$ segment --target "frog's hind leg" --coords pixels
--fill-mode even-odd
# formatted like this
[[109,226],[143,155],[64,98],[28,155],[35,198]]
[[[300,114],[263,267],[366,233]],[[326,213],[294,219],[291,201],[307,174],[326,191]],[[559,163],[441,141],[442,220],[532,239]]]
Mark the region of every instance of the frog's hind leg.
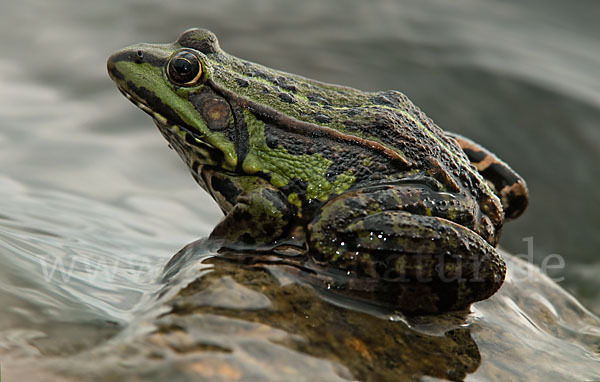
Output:
[[505,218],[510,219],[514,219],[520,216],[526,208],[528,203],[528,190],[525,182],[511,167],[485,148],[469,139],[460,135],[452,133],[445,133],[456,140],[471,162],[488,183],[501,200],[505,214]]
[[[505,265],[492,246],[471,230],[446,218],[413,213],[410,205],[384,206],[387,197],[385,192],[364,193],[360,191],[345,194],[327,203],[319,214],[308,227],[309,245],[311,256],[317,265],[333,273],[341,273],[348,282],[330,287],[343,293],[345,288],[350,295],[367,295],[370,300],[410,313],[434,313],[465,308],[472,303],[489,297],[499,289],[503,282],[505,274]],[[394,196],[411,194],[415,190],[405,190],[397,193],[393,190]]]

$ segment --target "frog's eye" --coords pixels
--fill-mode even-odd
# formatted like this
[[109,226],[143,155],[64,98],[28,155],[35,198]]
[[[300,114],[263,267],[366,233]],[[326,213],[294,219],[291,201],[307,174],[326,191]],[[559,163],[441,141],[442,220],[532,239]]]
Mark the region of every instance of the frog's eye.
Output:
[[174,54],[170,59],[167,66],[167,74],[169,79],[175,84],[181,86],[194,86],[200,79],[202,75],[202,66],[197,55],[187,50],[183,50]]

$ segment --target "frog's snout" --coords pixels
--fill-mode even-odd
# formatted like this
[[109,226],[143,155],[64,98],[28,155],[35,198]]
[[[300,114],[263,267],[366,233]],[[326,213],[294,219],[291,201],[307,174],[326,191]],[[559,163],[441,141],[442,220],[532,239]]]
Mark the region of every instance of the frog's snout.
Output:
[[106,64],[107,66],[107,71],[109,75],[109,76],[112,80],[116,80],[116,70],[115,63],[114,58],[113,60],[114,55],[111,55],[108,59]]
[[107,61],[107,70],[110,77],[115,81],[123,80],[124,76],[118,69],[118,63],[120,62],[140,64],[145,61],[145,53],[143,47],[131,47],[118,51],[110,56]]
[[117,62],[122,61],[124,57],[123,58],[124,55],[122,51],[115,53],[108,58],[107,63],[107,70],[110,78],[114,81],[122,80],[123,79],[123,75],[118,71],[117,66]]

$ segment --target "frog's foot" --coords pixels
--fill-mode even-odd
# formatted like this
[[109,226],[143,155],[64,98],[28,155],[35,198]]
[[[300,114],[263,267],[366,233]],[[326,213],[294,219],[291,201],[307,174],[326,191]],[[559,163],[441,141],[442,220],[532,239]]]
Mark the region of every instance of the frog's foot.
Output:
[[351,278],[370,280],[364,285],[379,281],[380,286],[376,290],[375,299],[406,312],[421,313],[433,313],[466,308],[473,302],[485,299],[494,294],[502,285],[506,271],[505,264],[493,247],[474,232],[467,228],[444,218],[419,215],[397,210],[364,213],[360,217],[350,210],[346,213],[340,213],[342,206],[336,204],[347,202],[342,199],[332,203],[332,207],[337,209],[338,213],[318,216],[309,227],[309,245],[312,257],[316,263],[329,270],[336,269],[343,271]]
[[500,199],[503,207],[506,219],[514,219],[520,216],[526,209],[528,202],[528,190],[524,179],[515,172],[511,167],[485,148],[469,139],[458,134],[445,132],[446,134],[456,140],[471,162],[488,183]]
[[278,239],[286,236],[289,230],[290,212],[287,200],[277,191],[264,187],[258,187],[249,191],[241,193],[237,198],[231,209],[213,230],[209,237],[210,242],[232,249],[260,249],[271,248],[279,244]]

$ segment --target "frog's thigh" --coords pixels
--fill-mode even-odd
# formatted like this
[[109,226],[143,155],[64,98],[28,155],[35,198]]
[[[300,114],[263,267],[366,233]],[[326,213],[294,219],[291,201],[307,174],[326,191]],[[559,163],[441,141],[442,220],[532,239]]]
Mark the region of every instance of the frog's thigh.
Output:
[[[326,211],[309,226],[309,243],[312,255],[317,263],[340,269],[358,277],[367,277],[401,285],[404,291],[411,285],[418,289],[429,288],[441,291],[438,295],[452,291],[454,301],[448,301],[454,308],[463,307],[475,301],[488,298],[502,285],[506,270],[505,265],[492,246],[471,230],[443,218],[411,214],[403,211],[385,211],[370,213],[363,211],[358,217],[356,212],[333,202],[330,211]],[[348,200],[340,199],[339,203],[348,203]]]
[[467,138],[454,133],[445,133],[450,137],[454,138],[478,171],[488,182],[500,199],[507,219],[512,219],[516,218],[522,214],[526,208],[528,203],[528,190],[525,181],[507,164],[491,152],[482,146]]
[[213,230],[209,239],[225,241],[230,244],[240,243],[247,244],[268,244],[272,243],[282,236],[287,228],[290,220],[290,211],[288,202],[282,194],[268,183],[259,182],[255,187],[247,189],[237,197],[232,208]]

